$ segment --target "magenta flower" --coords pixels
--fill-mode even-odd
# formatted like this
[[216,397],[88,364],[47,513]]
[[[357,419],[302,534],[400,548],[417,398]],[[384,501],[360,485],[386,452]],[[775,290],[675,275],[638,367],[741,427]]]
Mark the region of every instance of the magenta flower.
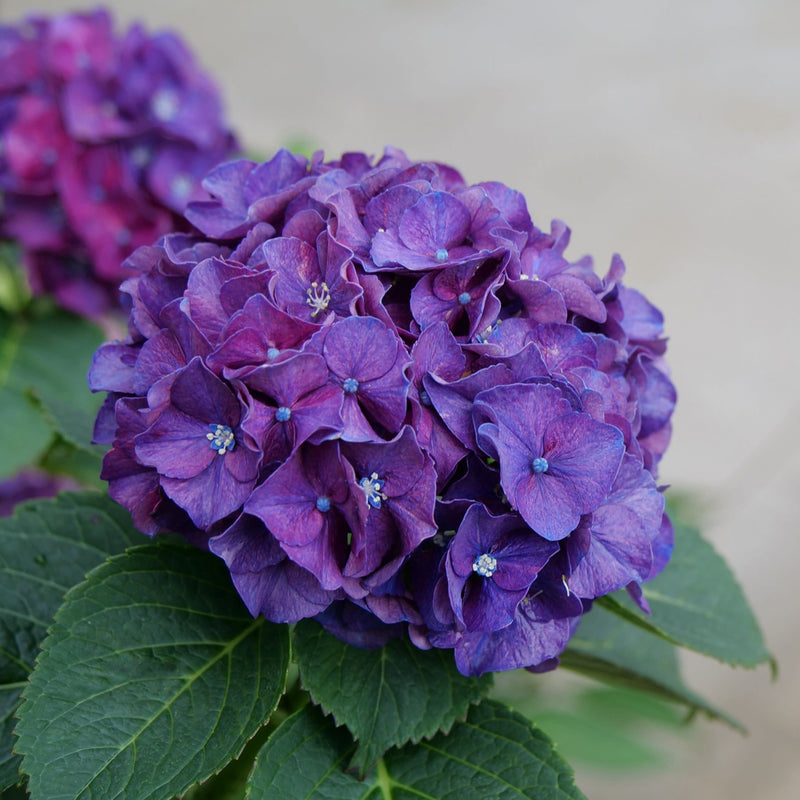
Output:
[[108,12],[99,10],[50,18],[34,17],[17,26],[0,26],[0,182],[5,199],[0,214],[0,237],[18,242],[33,291],[52,294],[60,304],[83,315],[96,316],[120,305],[118,285],[127,275],[120,263],[138,247],[146,246],[168,231],[189,227],[181,216],[188,202],[207,198],[199,183],[208,170],[235,152],[237,143],[224,122],[218,90],[175,34],[148,35],[139,25],[115,36]]

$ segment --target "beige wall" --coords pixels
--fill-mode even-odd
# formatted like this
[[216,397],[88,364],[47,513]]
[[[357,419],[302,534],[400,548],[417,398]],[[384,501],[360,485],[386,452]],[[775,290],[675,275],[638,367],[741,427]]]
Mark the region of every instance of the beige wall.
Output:
[[[782,667],[780,683],[771,686],[767,675],[736,672],[690,659],[690,679],[715,702],[745,720],[752,732],[747,740],[719,726],[702,726],[693,751],[679,754],[675,772],[637,782],[586,779],[582,785],[593,800],[606,798],[788,800],[800,796],[800,653],[795,582],[800,556],[800,375],[795,332],[800,293],[798,230],[800,174],[800,4],[768,0],[535,2],[531,0],[377,0],[320,3],[315,1],[109,2],[121,19],[141,18],[149,27],[180,28],[224,87],[231,119],[250,148],[264,153],[298,135],[336,155],[346,148],[379,152],[387,142],[405,148],[412,157],[451,161],[471,180],[499,179],[525,192],[536,222],[562,217],[574,230],[572,253],[593,252],[603,269],[613,251],[624,255],[629,281],[664,310],[671,339],[669,357],[680,394],[673,447],[663,463],[662,478],[677,487],[703,489],[709,504],[706,529],[747,589]],[[30,1],[0,0],[0,20],[14,20],[33,7]],[[70,2],[39,2],[42,10],[71,8]]]

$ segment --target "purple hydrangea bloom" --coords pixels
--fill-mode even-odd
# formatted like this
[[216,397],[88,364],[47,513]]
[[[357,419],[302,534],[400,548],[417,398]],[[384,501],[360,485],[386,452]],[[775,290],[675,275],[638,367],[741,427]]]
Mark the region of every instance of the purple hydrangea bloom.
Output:
[[241,405],[231,390],[205,367],[199,357],[194,357],[191,362],[166,380],[170,382],[167,401],[147,415],[147,428],[135,438],[135,455],[141,463],[156,470],[160,484],[166,495],[187,512],[194,523],[201,529],[206,529],[242,506],[254,487],[261,454],[257,446],[243,430]]
[[479,442],[485,451],[497,458],[500,466],[501,484],[512,507],[518,511],[532,529],[547,539],[556,540],[566,537],[577,527],[581,515],[595,510],[609,493],[624,454],[623,434],[613,426],[598,422],[585,413],[574,411],[557,388],[540,384],[512,384],[481,392],[475,399],[476,428]]
[[52,17],[32,17],[15,26],[0,26],[0,187],[4,200],[0,214],[0,237],[18,242],[33,291],[52,294],[62,306],[92,318],[120,305],[118,285],[126,276],[121,263],[138,247],[145,247],[166,232],[190,228],[182,214],[188,202],[208,197],[199,182],[212,167],[233,155],[238,145],[224,121],[219,94],[212,80],[200,69],[185,44],[173,33],[148,34],[137,24],[122,35],[115,35],[110,15],[103,10]]
[[[589,258],[568,259],[569,229],[556,221],[546,233],[535,226],[522,195],[496,182],[469,186],[457,171],[438,163],[410,161],[400,150],[388,149],[379,160],[354,152],[332,162],[281,151],[264,164],[241,160],[217,166],[203,182],[209,198],[190,203],[186,216],[201,232],[172,234],[134,252],[127,262],[137,272],[121,286],[130,299],[129,338],[102,346],[90,370],[90,386],[110,393],[98,417],[96,435],[112,445],[103,466],[111,495],[130,510],[138,527],[149,535],[172,530],[223,558],[249,611],[283,623],[311,617],[345,641],[369,648],[406,634],[418,648],[450,648],[463,674],[518,668],[552,669],[593,599],[625,587],[644,608],[640,585],[665,567],[672,549],[672,530],[656,480],[658,463],[669,441],[675,394],[666,369],[662,315],[641,294],[623,285],[624,265],[616,255],[606,276],[597,275]],[[31,168],[31,177],[45,185],[51,173]]]
[[448,550],[446,564],[450,601],[457,618],[463,622],[466,629],[472,631],[487,631],[498,630],[512,624],[515,618],[516,608],[528,592],[539,572],[559,549],[558,545],[533,534],[517,515],[494,517],[480,504],[476,503],[469,508]]

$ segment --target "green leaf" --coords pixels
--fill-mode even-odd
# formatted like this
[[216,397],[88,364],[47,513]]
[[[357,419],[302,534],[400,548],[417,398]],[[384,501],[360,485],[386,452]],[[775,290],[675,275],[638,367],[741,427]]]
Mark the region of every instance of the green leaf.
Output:
[[55,437],[46,453],[39,463],[39,467],[46,472],[56,476],[67,476],[75,480],[82,486],[88,488],[93,488],[105,493],[107,488],[107,483],[100,478],[102,466],[102,458],[98,458],[97,454],[72,445],[59,436]]
[[671,562],[661,574],[641,587],[653,614],[649,618],[633,603],[624,591],[598,600],[599,604],[637,626],[677,644],[685,646],[729,664],[751,667],[770,660],[759,627],[740,587],[725,562],[694,528],[675,524],[675,549]]
[[659,748],[650,743],[638,732],[627,732],[619,726],[607,724],[606,720],[596,718],[583,713],[558,709],[545,709],[537,713],[535,719],[559,745],[560,752],[573,763],[610,771],[626,771],[664,766],[666,758]]
[[422,652],[405,638],[393,640],[378,650],[365,650],[348,645],[325,631],[318,623],[308,620],[296,624],[294,636],[295,655],[300,671],[301,684],[326,713],[332,713],[337,723],[346,725],[360,743],[351,765],[363,772],[391,746],[418,741],[450,726],[465,715],[470,704],[479,701],[491,687],[491,676],[465,678],[457,671],[451,651],[434,649]]
[[103,335],[99,328],[80,318],[60,311],[34,309],[24,314],[10,315],[0,310],[0,406],[3,410],[3,428],[18,433],[11,446],[0,448],[0,478],[10,475],[23,467],[34,463],[44,453],[52,437],[52,429],[42,415],[32,396],[58,398],[60,402],[82,409],[91,416],[101,401],[88,391],[86,375],[93,353],[103,341]]
[[513,800],[518,797],[533,800],[579,800],[584,797],[575,785],[571,769],[556,752],[551,741],[524,717],[492,701],[472,707],[465,722],[455,724],[449,734],[439,733],[431,740],[389,751],[364,781],[343,771],[356,748],[346,729],[337,727],[316,708],[308,706],[287,719],[271,737],[258,756],[249,784],[249,800],[386,800]]
[[675,646],[634,626],[627,624],[602,608],[597,606],[584,616],[566,651],[561,655],[561,666],[605,682],[643,690],[682,704],[694,711],[701,711],[710,718],[722,720],[744,732],[742,725],[724,712],[714,707],[686,686],[682,680]]
[[20,694],[33,667],[40,643],[67,591],[82,580],[87,572],[113,554],[119,553],[132,544],[143,541],[143,536],[133,528],[128,513],[107,497],[96,493],[65,494],[56,499],[30,501],[17,506],[14,517],[0,519],[0,790],[19,781],[19,757],[12,754],[13,736],[13,716],[18,706]]
[[19,772],[20,758],[11,751],[14,743],[13,729],[14,721],[13,716],[18,706],[21,692],[25,685],[25,681],[16,681],[3,675],[0,679],[0,792],[19,783],[23,779]]
[[[94,456],[99,465],[108,447],[92,444],[96,408],[92,409],[92,413],[87,412],[88,401],[84,401],[83,408],[74,403],[34,390],[35,398],[39,405],[40,410],[51,425],[52,429],[66,442],[74,447]],[[92,407],[95,405],[92,397]]]
[[285,718],[286,714],[281,714],[282,708],[273,715],[269,725],[262,727],[254,737],[248,742],[240,756],[227,764],[223,770],[217,773],[203,783],[193,786],[182,796],[181,800],[244,800],[246,793],[247,782],[252,771],[256,755],[267,740],[277,717]]
[[[68,475],[88,487],[94,487],[104,491],[106,484],[100,478],[103,457],[108,448],[104,446],[92,444],[95,413],[93,408],[91,415],[87,410],[68,401],[43,395],[41,391],[33,390],[32,398],[56,435],[45,455],[40,459],[39,466],[46,471],[60,475]],[[93,404],[96,399],[90,398]]]
[[288,628],[250,617],[234,589],[224,564],[208,553],[186,546],[154,544],[134,548],[93,570],[84,582],[70,591],[45,642],[19,710],[18,743],[32,794],[38,800],[107,800],[164,800],[222,769],[243,747],[270,715],[283,692],[289,657]]

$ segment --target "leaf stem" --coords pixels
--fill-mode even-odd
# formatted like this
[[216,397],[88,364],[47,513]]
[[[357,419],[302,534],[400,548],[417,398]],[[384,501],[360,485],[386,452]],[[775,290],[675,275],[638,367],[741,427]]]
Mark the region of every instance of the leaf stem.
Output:
[[383,796],[384,800],[392,800],[392,781],[383,758],[381,758],[377,763],[377,784]]

